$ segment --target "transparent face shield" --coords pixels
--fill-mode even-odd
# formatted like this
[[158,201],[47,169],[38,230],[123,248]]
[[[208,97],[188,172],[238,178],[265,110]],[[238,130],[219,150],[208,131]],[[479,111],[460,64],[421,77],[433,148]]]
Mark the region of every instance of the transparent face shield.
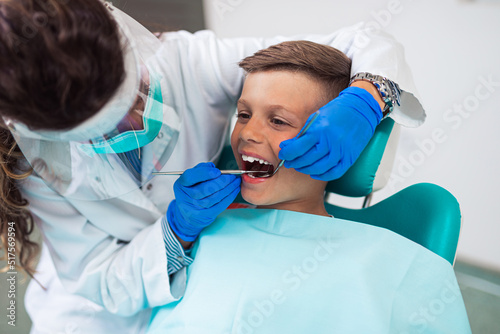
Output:
[[4,120],[14,136],[20,148],[37,175],[43,178],[50,187],[65,197],[82,200],[100,200],[118,197],[138,189],[152,178],[152,173],[160,170],[168,160],[177,142],[181,120],[175,110],[166,104],[165,81],[159,68],[156,56],[161,46],[159,40],[140,24],[110,4],[106,4],[119,26],[123,38],[126,78],[112,99],[96,114],[76,127],[66,131],[52,131],[32,130],[24,124],[8,119]]

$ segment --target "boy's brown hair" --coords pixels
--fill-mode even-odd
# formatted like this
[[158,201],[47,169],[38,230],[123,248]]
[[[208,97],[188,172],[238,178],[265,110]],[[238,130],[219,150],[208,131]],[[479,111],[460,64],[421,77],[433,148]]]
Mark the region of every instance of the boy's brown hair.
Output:
[[332,47],[308,41],[287,41],[256,52],[254,55],[247,57],[240,62],[239,66],[248,73],[264,71],[284,71],[301,72],[308,75],[313,79],[319,81],[325,89],[325,97],[327,101],[334,99],[344,89],[348,87],[350,79],[351,60],[342,52]]

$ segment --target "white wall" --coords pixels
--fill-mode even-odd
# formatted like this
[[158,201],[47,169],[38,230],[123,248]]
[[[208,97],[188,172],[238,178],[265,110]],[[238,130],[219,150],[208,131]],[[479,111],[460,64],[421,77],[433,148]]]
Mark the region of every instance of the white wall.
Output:
[[[304,1],[292,0],[204,0],[207,26],[222,37],[243,36],[266,36],[329,32],[360,21],[373,22],[395,36],[405,47],[408,62],[413,70],[415,81],[428,115],[426,123],[418,129],[403,129],[393,174],[392,183],[376,195],[375,199],[380,200],[414,183],[429,182],[443,186],[456,196],[461,206],[464,221],[457,259],[500,270],[500,211],[496,204],[500,186],[500,152],[499,147],[500,141],[500,2],[445,0],[440,1],[382,0],[329,1],[313,0]],[[440,140],[435,140],[431,134],[440,130]],[[494,82],[488,86],[485,81]]]

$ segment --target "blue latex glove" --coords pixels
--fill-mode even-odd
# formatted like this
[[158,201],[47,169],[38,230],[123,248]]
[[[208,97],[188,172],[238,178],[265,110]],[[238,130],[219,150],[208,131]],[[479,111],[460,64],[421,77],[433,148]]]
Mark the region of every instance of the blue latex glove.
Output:
[[[318,180],[330,181],[341,177],[356,160],[368,143],[372,136],[376,127],[380,123],[382,116],[380,105],[370,93],[360,87],[348,87],[339,94],[339,96],[320,109],[320,114],[308,130],[301,137],[283,141],[280,145],[279,159],[285,160],[284,167],[293,168]],[[307,125],[314,114],[306,121]]]
[[201,163],[194,167],[185,171],[174,184],[175,199],[170,204],[167,211],[167,219],[172,229],[182,240],[189,241],[194,241],[201,231],[215,220],[217,216],[227,208],[231,204],[238,194],[240,190],[241,178],[234,175],[222,175],[219,169],[218,170],[212,162],[207,163]]

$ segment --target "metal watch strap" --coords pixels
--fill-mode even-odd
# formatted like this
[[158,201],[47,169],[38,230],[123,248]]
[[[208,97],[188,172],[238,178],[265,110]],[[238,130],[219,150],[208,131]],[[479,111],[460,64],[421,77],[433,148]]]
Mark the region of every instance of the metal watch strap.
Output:
[[358,80],[363,80],[371,82],[378,90],[382,99],[385,104],[385,106],[382,112],[384,118],[391,112],[393,111],[395,105],[400,105],[400,100],[401,90],[397,84],[386,78],[382,76],[378,75],[374,75],[370,73],[366,72],[362,72],[354,75],[351,79],[349,85]]

